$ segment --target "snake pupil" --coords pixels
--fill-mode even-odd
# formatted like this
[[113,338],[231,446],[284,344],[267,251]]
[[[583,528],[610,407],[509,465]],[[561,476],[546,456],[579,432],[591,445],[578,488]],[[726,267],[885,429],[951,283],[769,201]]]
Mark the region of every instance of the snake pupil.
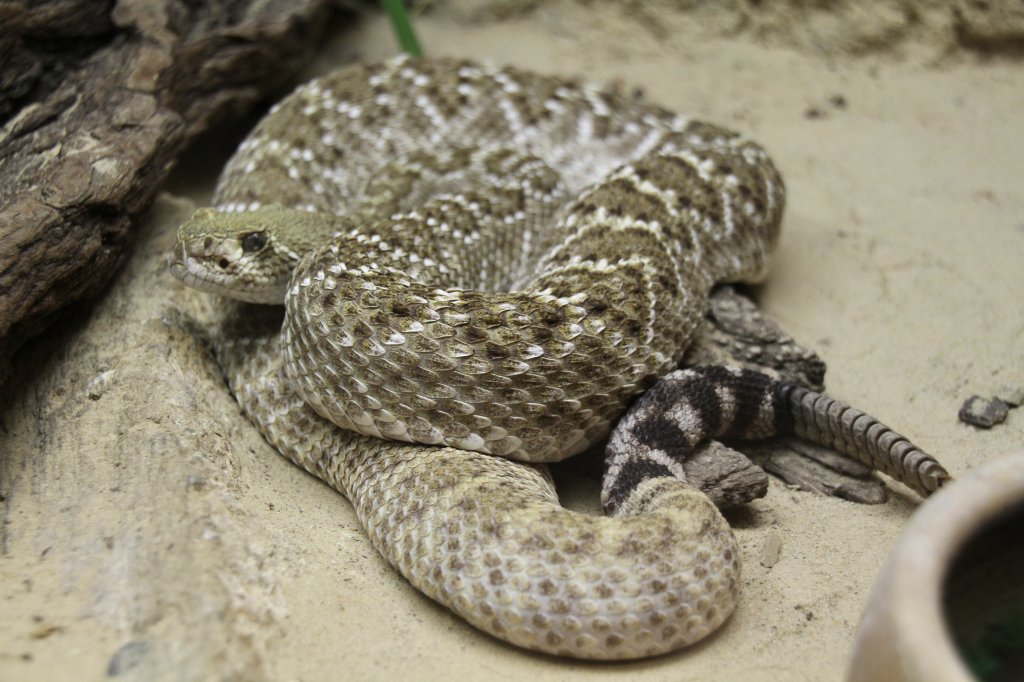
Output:
[[243,239],[242,242],[243,251],[247,253],[254,253],[259,251],[266,245],[266,235],[261,232],[255,232],[246,235]]

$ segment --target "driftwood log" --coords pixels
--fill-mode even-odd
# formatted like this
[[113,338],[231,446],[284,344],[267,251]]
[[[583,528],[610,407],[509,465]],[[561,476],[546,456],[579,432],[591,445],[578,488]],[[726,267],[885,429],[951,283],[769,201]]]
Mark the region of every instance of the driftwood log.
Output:
[[328,12],[328,0],[215,0],[198,4],[177,0],[0,0],[0,281],[0,384],[5,378],[13,352],[61,310],[101,292],[124,260],[131,241],[133,220],[151,204],[174,161],[189,141],[227,113],[238,114],[284,83],[310,53]]

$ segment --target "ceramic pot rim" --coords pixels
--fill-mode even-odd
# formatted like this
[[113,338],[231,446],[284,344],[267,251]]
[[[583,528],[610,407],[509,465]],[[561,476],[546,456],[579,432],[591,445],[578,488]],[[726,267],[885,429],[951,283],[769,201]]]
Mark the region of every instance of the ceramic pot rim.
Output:
[[926,501],[910,520],[889,557],[875,586],[857,637],[849,679],[932,680],[946,682],[974,680],[961,659],[945,621],[943,592],[948,573],[957,554],[974,535],[1024,501],[1024,450],[985,463],[942,489]]

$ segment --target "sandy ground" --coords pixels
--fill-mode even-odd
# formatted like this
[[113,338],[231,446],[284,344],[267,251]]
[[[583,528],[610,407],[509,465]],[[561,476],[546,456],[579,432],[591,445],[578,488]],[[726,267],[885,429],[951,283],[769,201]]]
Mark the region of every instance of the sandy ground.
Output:
[[[1019,447],[1024,438],[1024,413],[1012,413],[1006,423],[984,432],[957,422],[958,405],[973,392],[988,396],[1003,382],[1024,382],[1024,118],[1024,69],[1011,62],[888,60],[877,57],[828,59],[785,48],[724,39],[656,40],[648,29],[595,8],[591,13],[542,13],[501,23],[466,25],[429,14],[417,22],[427,52],[509,63],[540,71],[639,86],[652,101],[745,131],[766,146],[782,171],[790,191],[783,238],[772,277],[757,291],[761,304],[799,340],[818,349],[829,364],[829,392],[880,417],[941,459],[955,475]],[[793,490],[773,479],[767,497],[731,516],[742,548],[743,592],[738,611],[718,633],[694,648],[659,659],[621,665],[589,664],[529,654],[480,634],[406,585],[368,545],[345,499],[259,448],[249,435],[237,465],[247,477],[236,492],[248,502],[262,560],[287,567],[273,577],[269,635],[254,636],[260,659],[239,678],[294,679],[429,679],[561,680],[616,677],[643,680],[842,680],[863,605],[880,565],[919,500],[896,485],[885,505],[867,507]],[[58,679],[99,678],[119,641],[117,618],[92,615],[96,636],[73,626],[78,613],[67,595],[84,588],[66,575],[28,596],[10,586],[31,572],[40,585],[49,584],[16,532],[5,540],[4,599],[15,615],[0,625],[0,679]],[[318,59],[319,70],[355,57],[373,60],[391,55],[395,48],[386,22],[376,19],[337,38]],[[192,157],[170,188],[201,204],[217,171],[207,157]],[[153,217],[170,227],[191,204],[165,196]],[[47,619],[64,618],[56,634],[17,624],[48,607]],[[770,570],[758,562],[769,534],[782,537],[781,557]],[[167,248],[171,237],[166,228],[145,251]],[[7,524],[26,523],[30,515],[7,514]]]

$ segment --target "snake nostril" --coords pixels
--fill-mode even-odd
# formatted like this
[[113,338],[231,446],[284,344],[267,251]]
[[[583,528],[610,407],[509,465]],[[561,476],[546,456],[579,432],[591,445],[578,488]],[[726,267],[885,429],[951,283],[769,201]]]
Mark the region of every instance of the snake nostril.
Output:
[[218,262],[219,267],[222,269],[227,269],[229,264],[229,260],[225,258],[221,258]]

